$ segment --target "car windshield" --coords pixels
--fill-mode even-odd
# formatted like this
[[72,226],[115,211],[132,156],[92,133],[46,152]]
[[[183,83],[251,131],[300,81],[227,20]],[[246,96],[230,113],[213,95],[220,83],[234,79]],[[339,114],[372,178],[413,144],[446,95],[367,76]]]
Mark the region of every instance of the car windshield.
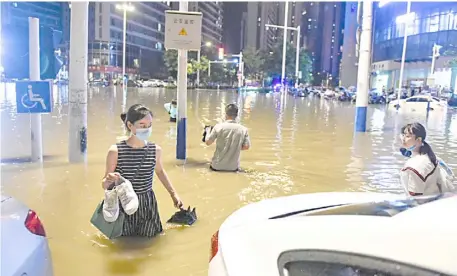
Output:
[[454,194],[446,194],[442,195],[425,196],[396,200],[388,200],[384,201],[350,204],[331,205],[331,206],[322,207],[297,211],[270,218],[273,219],[295,216],[311,216],[334,215],[355,215],[378,216],[384,216],[391,217],[409,209],[419,206],[423,204],[435,201],[439,199],[455,196]]

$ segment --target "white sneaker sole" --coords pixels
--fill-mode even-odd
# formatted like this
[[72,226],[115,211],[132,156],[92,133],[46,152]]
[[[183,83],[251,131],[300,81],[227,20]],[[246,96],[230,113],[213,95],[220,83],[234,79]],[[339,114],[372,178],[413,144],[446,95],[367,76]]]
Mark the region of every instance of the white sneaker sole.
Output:
[[114,196],[117,197],[117,194],[115,190],[110,190],[112,191],[105,191],[105,201],[103,204],[103,216],[106,222],[114,222],[118,219],[119,213],[119,202],[117,199],[117,204],[116,206],[112,206],[112,208],[105,208],[106,199],[109,193],[114,193],[113,197]]
[[132,185],[129,181],[125,181],[125,182],[117,186],[118,192],[117,190],[118,194],[123,193],[127,194],[130,190],[131,197],[130,195],[130,199],[127,204],[124,205],[124,204],[120,197],[119,200],[120,201],[125,213],[128,215],[132,215],[137,211],[139,206],[139,202],[138,197],[134,191]]

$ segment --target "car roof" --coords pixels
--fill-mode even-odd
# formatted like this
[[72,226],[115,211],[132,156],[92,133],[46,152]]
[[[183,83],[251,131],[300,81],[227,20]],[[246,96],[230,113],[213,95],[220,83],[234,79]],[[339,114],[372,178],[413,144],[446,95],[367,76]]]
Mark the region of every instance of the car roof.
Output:
[[[393,217],[345,215],[325,216],[297,216],[280,219],[257,221],[240,225],[231,229],[218,238],[223,243],[220,249],[229,270],[230,275],[278,275],[277,261],[280,254],[285,251],[301,249],[338,251],[377,257],[398,262],[410,264],[443,273],[457,274],[457,266],[455,266],[455,257],[457,253],[457,225],[453,218],[457,212],[457,196],[439,200],[421,205],[405,211]],[[235,251],[237,254],[228,254]]]

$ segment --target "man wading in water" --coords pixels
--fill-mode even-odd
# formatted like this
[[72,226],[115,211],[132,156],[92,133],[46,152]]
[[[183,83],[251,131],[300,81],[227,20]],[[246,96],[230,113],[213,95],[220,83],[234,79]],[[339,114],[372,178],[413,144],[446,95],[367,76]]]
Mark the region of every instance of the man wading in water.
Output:
[[209,127],[205,127],[205,142],[208,146],[212,144],[216,141],[216,149],[209,168],[214,171],[228,171],[235,172],[240,170],[240,160],[241,150],[248,150],[250,147],[250,141],[247,128],[236,122],[236,119],[238,115],[238,107],[234,104],[230,104],[225,107],[226,118],[225,122],[216,124],[213,128]]

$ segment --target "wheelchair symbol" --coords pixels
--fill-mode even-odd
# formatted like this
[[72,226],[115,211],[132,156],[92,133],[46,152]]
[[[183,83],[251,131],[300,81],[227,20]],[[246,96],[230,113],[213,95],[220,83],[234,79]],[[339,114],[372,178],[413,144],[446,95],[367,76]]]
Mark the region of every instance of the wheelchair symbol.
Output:
[[43,110],[44,109],[45,111],[46,107],[43,97],[42,99],[39,94],[34,94],[32,90],[32,86],[30,85],[28,85],[28,93],[23,95],[21,99],[21,103],[23,106],[24,107],[28,109],[32,109],[35,108],[38,103],[40,103]]

